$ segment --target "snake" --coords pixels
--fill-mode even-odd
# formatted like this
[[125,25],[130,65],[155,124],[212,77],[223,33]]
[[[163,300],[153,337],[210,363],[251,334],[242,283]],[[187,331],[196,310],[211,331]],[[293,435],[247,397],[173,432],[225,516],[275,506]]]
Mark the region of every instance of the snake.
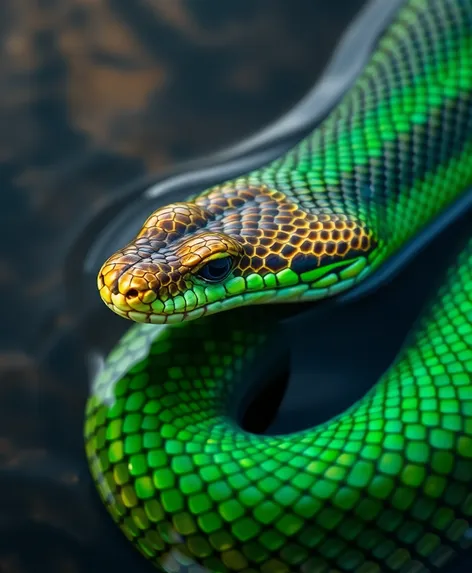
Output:
[[[472,0],[406,0],[386,25],[362,70],[325,118],[291,148],[262,166],[151,212],[135,237],[105,260],[96,278],[101,299],[115,314],[134,322],[111,350],[91,386],[85,412],[85,450],[93,482],[107,511],[132,545],[159,570],[168,572],[359,573],[439,571],[472,547],[472,234],[464,242],[395,358],[371,388],[344,411],[314,426],[274,436],[245,429],[238,415],[249,373],[258,367],[262,350],[285,308],[322,306],[366,282],[466,196],[472,185]],[[305,385],[320,383],[307,371]],[[323,329],[313,327],[313,346]]]

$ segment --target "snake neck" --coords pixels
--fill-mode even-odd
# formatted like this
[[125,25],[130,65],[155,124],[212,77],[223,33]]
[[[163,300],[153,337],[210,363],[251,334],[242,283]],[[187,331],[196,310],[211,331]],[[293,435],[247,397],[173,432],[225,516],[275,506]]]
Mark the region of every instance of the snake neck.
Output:
[[371,60],[352,88],[320,127],[286,155],[247,177],[249,183],[263,183],[282,192],[307,212],[347,214],[371,229],[379,247],[379,259],[384,259],[432,219],[472,183],[472,0],[446,0],[427,2],[420,0],[407,2],[388,31],[381,38]]

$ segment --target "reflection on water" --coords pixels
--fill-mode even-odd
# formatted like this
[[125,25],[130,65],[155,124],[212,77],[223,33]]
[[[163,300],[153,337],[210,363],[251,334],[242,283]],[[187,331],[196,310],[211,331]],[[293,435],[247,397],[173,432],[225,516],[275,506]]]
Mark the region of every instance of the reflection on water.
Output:
[[[329,2],[299,0],[294,6],[281,0],[241,0],[228,4],[195,0],[151,0],[147,2],[122,0],[5,0],[2,5],[0,56],[0,178],[4,208],[0,210],[0,296],[3,303],[0,345],[0,570],[7,572],[147,571],[149,565],[129,547],[102,507],[92,486],[83,451],[82,425],[87,389],[87,366],[82,350],[80,301],[66,301],[63,268],[77,233],[125,183],[236,141],[274,118],[298,100],[315,80],[344,26],[364,2],[343,0]],[[93,336],[115,335],[127,326],[111,315],[105,325],[91,316]]]

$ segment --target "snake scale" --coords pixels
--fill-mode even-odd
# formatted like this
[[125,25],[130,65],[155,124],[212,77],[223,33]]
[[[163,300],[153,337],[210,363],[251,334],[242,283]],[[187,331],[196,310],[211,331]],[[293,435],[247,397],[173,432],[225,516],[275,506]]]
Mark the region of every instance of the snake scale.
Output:
[[[472,0],[406,0],[380,38],[361,74],[324,121],[285,155],[258,169],[152,213],[135,239],[105,262],[97,278],[102,299],[115,313],[138,323],[130,329],[111,352],[93,385],[86,411],[85,436],[86,452],[94,482],[110,514],[137,549],[161,570],[171,572],[231,571],[272,573],[387,572],[415,573],[442,570],[452,557],[469,549],[472,537],[472,238],[462,249],[395,360],[370,391],[346,411],[321,425],[286,435],[256,435],[243,429],[233,415],[245,369],[254,365],[271,326],[257,319],[256,308],[272,309],[268,314],[277,317],[279,307],[263,303],[321,300],[352,288],[378,269],[472,187]],[[221,311],[250,306],[227,314]]]

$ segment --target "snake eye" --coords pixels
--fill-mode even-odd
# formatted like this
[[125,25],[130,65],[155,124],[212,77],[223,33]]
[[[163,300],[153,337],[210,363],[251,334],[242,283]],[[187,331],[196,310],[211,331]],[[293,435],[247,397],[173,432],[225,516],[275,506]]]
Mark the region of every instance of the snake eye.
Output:
[[227,277],[230,272],[232,268],[233,264],[232,258],[228,256],[221,258],[213,259],[209,261],[200,268],[197,274],[198,276],[207,282],[217,282],[221,281]]

